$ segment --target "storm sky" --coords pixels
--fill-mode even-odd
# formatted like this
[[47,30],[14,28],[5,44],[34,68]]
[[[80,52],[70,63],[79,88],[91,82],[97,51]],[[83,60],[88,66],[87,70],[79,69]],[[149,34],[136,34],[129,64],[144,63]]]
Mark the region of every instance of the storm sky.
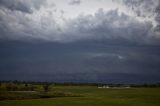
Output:
[[0,80],[14,80],[37,81],[69,82],[91,82],[114,83],[156,83],[160,82],[160,0],[0,0]]

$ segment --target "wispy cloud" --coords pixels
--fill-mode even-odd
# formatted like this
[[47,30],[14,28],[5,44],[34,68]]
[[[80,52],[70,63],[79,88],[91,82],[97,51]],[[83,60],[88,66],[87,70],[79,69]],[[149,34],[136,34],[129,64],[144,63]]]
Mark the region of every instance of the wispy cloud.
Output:
[[5,8],[10,10],[13,11],[19,11],[27,13],[32,13],[34,9],[40,9],[41,5],[45,3],[45,1],[43,0],[26,0],[28,1],[22,0],[0,0],[0,5],[1,9]]
[[68,3],[71,5],[79,5],[81,2],[81,0],[72,0]]

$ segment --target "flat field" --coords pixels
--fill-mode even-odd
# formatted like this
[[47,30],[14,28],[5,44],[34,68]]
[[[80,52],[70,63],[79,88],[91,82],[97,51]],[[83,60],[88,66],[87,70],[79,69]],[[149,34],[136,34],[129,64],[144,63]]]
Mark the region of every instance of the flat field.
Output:
[[[54,86],[52,90],[49,92],[47,93],[60,92],[65,92],[65,94],[68,94],[73,95],[73,96],[56,97],[56,96],[52,98],[38,98],[37,93],[35,92],[7,92],[7,93],[3,91],[0,92],[0,96],[5,96],[9,95],[12,96],[23,97],[23,95],[31,96],[36,98],[37,96],[37,99],[31,99],[11,100],[0,100],[0,106],[160,106],[160,88],[98,88],[95,86]],[[78,95],[79,96],[76,96],[74,95]]]

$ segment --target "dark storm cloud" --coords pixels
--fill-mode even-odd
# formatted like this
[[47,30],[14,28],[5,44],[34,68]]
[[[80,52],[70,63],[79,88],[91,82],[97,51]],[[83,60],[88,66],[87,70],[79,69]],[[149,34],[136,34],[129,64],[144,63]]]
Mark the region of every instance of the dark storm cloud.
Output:
[[[80,81],[115,82],[120,81],[125,82],[156,82],[160,81],[160,53],[159,20],[159,6],[158,2],[151,7],[153,1],[141,0],[135,0],[133,4],[128,0],[124,3],[129,6],[133,5],[133,9],[142,20],[138,20],[138,19],[125,13],[120,13],[118,9],[106,11],[102,8],[97,10],[94,14],[82,14],[70,19],[63,17],[56,19],[55,15],[48,10],[51,8],[46,5],[40,10],[43,1],[35,0],[9,0],[0,0],[0,80],[12,80],[16,79],[23,80],[33,80],[68,81]],[[153,21],[144,19],[141,17],[150,17],[153,15],[157,25],[155,28]],[[64,21],[63,25],[60,25],[61,21]],[[154,14],[153,8],[157,11]],[[25,41],[32,41],[30,42],[23,42]],[[78,0],[77,3],[81,1]],[[44,9],[47,8],[47,11]]]
[[81,2],[81,0],[71,0],[69,4],[72,5],[79,5]]
[[3,9],[1,8],[6,8],[12,11],[19,11],[27,13],[32,13],[33,11],[33,9],[39,9],[42,3],[44,3],[44,0],[0,0],[0,8]]
[[152,82],[158,82],[160,74],[159,70],[160,68],[160,46],[132,46],[114,45],[94,44],[86,42],[80,43],[70,43],[66,44],[56,43],[47,43],[43,42],[35,43],[28,43],[12,41],[1,41],[0,50],[0,70],[1,68],[0,75],[0,80],[14,80],[18,78],[20,80],[39,80],[43,81],[46,80],[50,81],[73,82],[79,81],[90,82],[131,82],[137,83]]

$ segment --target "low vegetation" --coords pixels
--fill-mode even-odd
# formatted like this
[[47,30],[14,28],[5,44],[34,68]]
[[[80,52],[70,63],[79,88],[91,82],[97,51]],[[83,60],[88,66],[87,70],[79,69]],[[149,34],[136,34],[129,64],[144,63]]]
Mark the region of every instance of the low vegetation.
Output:
[[48,98],[63,97],[80,97],[81,95],[75,93],[73,94],[74,93],[60,91],[54,90],[54,85],[50,83],[35,83],[13,82],[5,82],[4,84],[4,82],[0,84],[0,100],[15,100],[32,99]]
[[160,106],[160,87],[156,85],[157,86],[148,86],[150,85],[145,86],[139,85],[135,86],[127,85],[118,85],[108,84],[109,87],[102,87],[102,89],[97,88],[100,86],[105,86],[102,84],[98,85],[92,84],[91,85],[87,84],[67,84],[37,83],[28,83],[24,82],[19,83],[9,82],[4,82],[0,84],[0,106],[108,106],[156,106]]

